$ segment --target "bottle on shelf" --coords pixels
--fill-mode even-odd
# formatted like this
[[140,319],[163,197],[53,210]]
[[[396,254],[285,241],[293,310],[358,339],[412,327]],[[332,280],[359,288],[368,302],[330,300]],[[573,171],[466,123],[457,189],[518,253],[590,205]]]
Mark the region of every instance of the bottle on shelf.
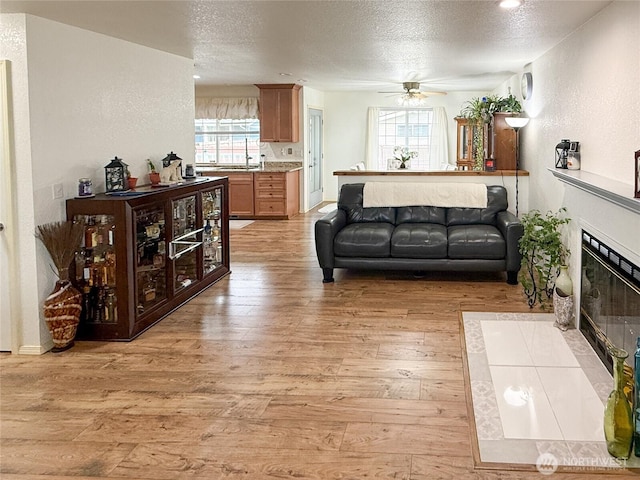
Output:
[[85,226],[84,238],[85,248],[88,249],[92,249],[97,243],[97,229],[95,225],[95,220],[94,216],[88,216],[87,222]]
[[107,291],[105,303],[105,315],[104,315],[106,323],[117,323],[117,304],[115,292],[113,289],[108,289]]

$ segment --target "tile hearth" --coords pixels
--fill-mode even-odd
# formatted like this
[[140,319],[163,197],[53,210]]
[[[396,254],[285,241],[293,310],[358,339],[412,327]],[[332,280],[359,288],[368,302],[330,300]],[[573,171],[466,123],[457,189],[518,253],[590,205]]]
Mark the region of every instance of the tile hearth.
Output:
[[[481,462],[523,464],[535,465],[542,454],[553,454],[559,465],[616,468],[622,465],[608,454],[603,434],[603,419],[604,405],[613,385],[613,379],[582,334],[574,329],[563,332],[553,326],[554,314],[464,312],[463,316],[464,334],[479,453]],[[626,462],[626,467],[633,468],[640,466],[640,460],[634,457]]]

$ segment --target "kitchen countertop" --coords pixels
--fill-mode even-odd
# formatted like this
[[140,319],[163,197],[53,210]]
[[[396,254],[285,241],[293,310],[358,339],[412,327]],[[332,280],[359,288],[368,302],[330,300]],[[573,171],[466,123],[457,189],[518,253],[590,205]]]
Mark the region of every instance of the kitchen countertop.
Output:
[[196,169],[199,175],[206,176],[214,176],[221,173],[266,172],[284,172],[284,173],[303,169],[302,168],[302,162],[298,161],[293,162],[265,162],[263,169],[254,166],[249,168],[233,166],[234,167],[210,167],[198,168]]

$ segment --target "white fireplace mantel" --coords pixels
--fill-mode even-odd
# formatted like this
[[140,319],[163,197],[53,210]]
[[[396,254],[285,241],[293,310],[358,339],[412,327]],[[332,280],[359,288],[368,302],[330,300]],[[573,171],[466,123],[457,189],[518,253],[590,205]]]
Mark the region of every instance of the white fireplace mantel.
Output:
[[633,187],[624,183],[609,179],[605,177],[581,170],[571,170],[552,168],[547,169],[553,173],[553,175],[561,181],[599,197],[625,208],[637,214],[640,214],[640,199],[633,198]]

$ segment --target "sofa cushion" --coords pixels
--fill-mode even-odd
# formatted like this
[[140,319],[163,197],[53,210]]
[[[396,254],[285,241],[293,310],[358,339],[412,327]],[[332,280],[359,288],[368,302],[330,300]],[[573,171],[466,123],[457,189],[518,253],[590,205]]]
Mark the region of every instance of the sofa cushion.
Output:
[[351,257],[374,257],[378,258],[390,256],[390,244],[394,226],[388,223],[370,223],[354,223],[347,225],[337,233],[334,239],[334,251],[336,256]]
[[345,211],[348,224],[362,222],[386,222],[391,224],[395,224],[395,208],[391,207],[385,207],[363,208],[363,193],[364,183],[357,183],[355,184],[346,184],[341,187],[338,202],[338,208]]
[[446,258],[447,254],[447,229],[444,225],[425,223],[421,224],[415,223],[407,223],[396,226],[391,239],[391,257],[414,258]]
[[461,225],[448,227],[448,257],[452,259],[502,259],[505,257],[506,249],[504,238],[496,227],[489,225]]
[[446,225],[446,209],[441,207],[423,206],[414,206],[410,207],[398,207],[396,210],[396,224],[399,225],[403,223],[433,223],[442,225]]
[[487,208],[447,208],[447,220],[446,225],[450,226],[457,225],[483,224],[490,225],[496,225],[496,216],[498,212],[506,210],[508,206],[506,189],[502,186],[487,186]]

